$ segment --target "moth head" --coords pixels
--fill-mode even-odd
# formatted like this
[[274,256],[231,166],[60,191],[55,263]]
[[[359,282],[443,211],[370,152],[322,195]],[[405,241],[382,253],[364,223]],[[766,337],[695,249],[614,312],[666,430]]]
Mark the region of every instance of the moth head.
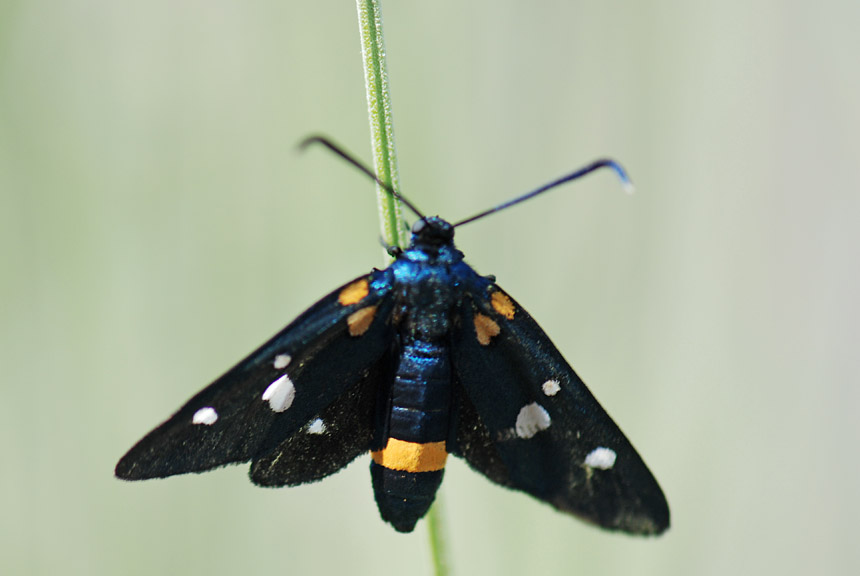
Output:
[[454,235],[454,228],[451,224],[437,216],[420,218],[412,225],[412,243],[417,246],[438,247],[452,244]]

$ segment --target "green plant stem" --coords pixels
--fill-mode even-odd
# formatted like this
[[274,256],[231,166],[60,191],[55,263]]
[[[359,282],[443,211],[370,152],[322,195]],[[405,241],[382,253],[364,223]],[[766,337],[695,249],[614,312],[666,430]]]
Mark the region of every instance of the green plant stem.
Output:
[[[393,124],[386,66],[380,0],[357,0],[358,11],[369,115],[374,166],[378,178],[398,192],[400,191],[393,131]],[[377,193],[382,237],[388,245],[405,248],[407,243],[407,230],[399,203],[378,184]],[[436,576],[448,576],[447,552],[445,546],[443,515],[441,511],[441,495],[437,494],[436,501],[428,513],[427,521],[431,550]]]
[[[371,145],[373,153],[375,171],[379,179],[389,185],[396,191],[400,191],[393,131],[393,125],[386,67],[384,42],[380,4],[379,0],[357,0],[357,3],[371,134]],[[406,228],[399,203],[377,184],[377,194],[382,236],[387,244],[404,248],[407,242]]]
[[449,574],[448,567],[448,558],[447,545],[445,537],[445,526],[443,508],[441,496],[438,492],[435,501],[428,513],[426,518],[428,533],[430,541],[431,555],[433,559],[436,576],[446,576]]

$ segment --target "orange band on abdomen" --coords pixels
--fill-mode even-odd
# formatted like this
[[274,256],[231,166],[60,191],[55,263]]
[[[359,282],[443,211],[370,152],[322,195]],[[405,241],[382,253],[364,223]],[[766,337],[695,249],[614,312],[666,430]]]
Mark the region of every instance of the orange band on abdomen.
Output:
[[371,452],[371,456],[374,462],[388,469],[411,472],[429,472],[443,469],[448,455],[445,448],[445,442],[420,443],[408,442],[390,437],[384,450]]

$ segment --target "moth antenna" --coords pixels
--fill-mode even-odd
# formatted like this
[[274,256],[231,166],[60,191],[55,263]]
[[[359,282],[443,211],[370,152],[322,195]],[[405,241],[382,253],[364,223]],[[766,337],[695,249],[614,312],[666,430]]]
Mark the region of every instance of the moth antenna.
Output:
[[623,167],[612,159],[599,159],[586,166],[530,192],[477,214],[454,224],[455,228],[482,218],[488,215],[505,209],[536,196],[560,185],[577,179],[597,170],[603,168],[608,168],[614,171],[620,180],[624,189],[628,194],[632,194],[634,190],[633,185]]
[[374,180],[380,186],[394,198],[402,203],[418,217],[424,220],[424,215],[408,200],[403,196],[395,191],[391,186],[380,180],[376,174],[353,156],[353,155],[329,139],[323,136],[314,135],[307,138],[300,143],[299,148],[301,151],[313,144],[321,144]]

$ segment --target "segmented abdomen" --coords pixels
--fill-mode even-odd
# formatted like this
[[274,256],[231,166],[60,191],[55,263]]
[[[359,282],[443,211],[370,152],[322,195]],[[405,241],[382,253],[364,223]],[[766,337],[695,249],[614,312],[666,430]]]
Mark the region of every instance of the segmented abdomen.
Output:
[[451,399],[451,370],[448,349],[440,343],[413,341],[403,345],[397,371],[391,391],[387,444],[383,449],[372,453],[371,473],[375,495],[382,517],[400,532],[412,531],[417,520],[424,516],[432,503],[442,479],[447,453],[445,443],[448,436]]

